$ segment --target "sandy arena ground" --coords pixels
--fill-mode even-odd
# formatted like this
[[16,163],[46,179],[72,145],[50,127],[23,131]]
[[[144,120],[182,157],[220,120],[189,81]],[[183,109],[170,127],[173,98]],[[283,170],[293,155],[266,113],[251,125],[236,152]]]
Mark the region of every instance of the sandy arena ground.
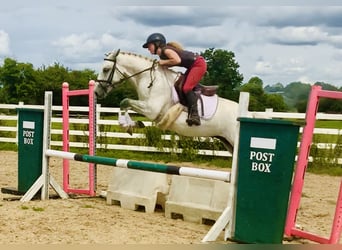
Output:
[[[79,197],[71,199],[50,199],[46,201],[36,200],[25,203],[20,202],[14,195],[0,193],[0,244],[32,244],[36,243],[51,244],[57,243],[70,244],[87,244],[91,243],[114,244],[200,244],[202,239],[211,227],[210,225],[197,224],[173,219],[165,218],[163,211],[158,211],[152,214],[124,209],[117,205],[107,205],[105,199],[100,197]],[[297,222],[304,229],[322,236],[329,237],[336,204],[341,177],[334,177],[306,174],[303,196]],[[0,187],[17,187],[17,152],[0,151],[1,166],[0,171]],[[71,183],[75,183],[75,188],[82,183],[86,183],[87,172],[81,162],[72,162]],[[106,190],[112,167],[100,165],[98,169],[98,190]],[[51,158],[50,163],[50,171],[58,183],[62,183],[61,159]],[[284,240],[284,243],[314,243],[304,240],[295,240],[290,242]],[[216,243],[222,243],[222,234]],[[80,188],[86,188],[83,184]]]

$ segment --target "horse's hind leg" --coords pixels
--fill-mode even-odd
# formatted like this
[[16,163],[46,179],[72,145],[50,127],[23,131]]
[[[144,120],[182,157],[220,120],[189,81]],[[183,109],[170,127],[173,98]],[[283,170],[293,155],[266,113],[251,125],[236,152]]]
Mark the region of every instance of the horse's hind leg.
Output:
[[233,153],[233,146],[230,142],[229,143],[227,139],[221,136],[216,136],[214,137],[218,139],[224,144],[225,148],[229,151],[227,152]]

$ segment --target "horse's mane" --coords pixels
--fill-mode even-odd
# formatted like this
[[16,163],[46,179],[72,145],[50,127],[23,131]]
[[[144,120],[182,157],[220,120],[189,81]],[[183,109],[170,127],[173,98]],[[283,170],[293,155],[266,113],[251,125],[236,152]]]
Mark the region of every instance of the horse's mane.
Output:
[[[155,59],[153,59],[153,58],[138,54],[133,52],[121,51],[120,50],[120,54],[125,55],[137,57],[142,59],[146,60],[152,64],[153,63]],[[166,68],[165,70],[168,70],[173,73],[180,73],[175,70],[170,68]],[[108,55],[114,55],[118,52],[115,51],[113,51],[107,54]]]

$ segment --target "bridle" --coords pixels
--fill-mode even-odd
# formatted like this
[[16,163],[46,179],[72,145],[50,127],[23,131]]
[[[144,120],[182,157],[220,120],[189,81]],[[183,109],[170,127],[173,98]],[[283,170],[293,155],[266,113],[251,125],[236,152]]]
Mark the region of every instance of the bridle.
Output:
[[[116,64],[117,64],[117,56],[119,55],[120,51],[121,50],[118,50],[115,55],[113,59],[105,58],[104,61],[108,61],[113,62],[113,66],[110,73],[108,77],[109,78],[105,80],[99,79],[97,79],[97,82],[99,82],[101,87],[104,89],[103,83],[105,83],[109,86],[117,85],[122,83],[123,82],[128,80],[131,78],[143,73],[147,71],[150,71],[150,75],[151,81],[148,87],[149,88],[151,88],[155,79],[153,76],[153,70],[158,62],[157,61],[156,59],[153,61],[152,66],[142,70],[129,76],[125,73],[119,70],[119,69]],[[114,83],[112,82],[113,80],[114,74],[116,70],[122,77],[120,80]]]

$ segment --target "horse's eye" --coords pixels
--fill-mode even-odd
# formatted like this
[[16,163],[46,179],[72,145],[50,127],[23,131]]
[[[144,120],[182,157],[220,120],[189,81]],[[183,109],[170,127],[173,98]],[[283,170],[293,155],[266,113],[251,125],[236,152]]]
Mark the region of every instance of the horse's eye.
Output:
[[109,68],[105,68],[107,67],[103,68],[103,72],[106,73],[111,69]]

